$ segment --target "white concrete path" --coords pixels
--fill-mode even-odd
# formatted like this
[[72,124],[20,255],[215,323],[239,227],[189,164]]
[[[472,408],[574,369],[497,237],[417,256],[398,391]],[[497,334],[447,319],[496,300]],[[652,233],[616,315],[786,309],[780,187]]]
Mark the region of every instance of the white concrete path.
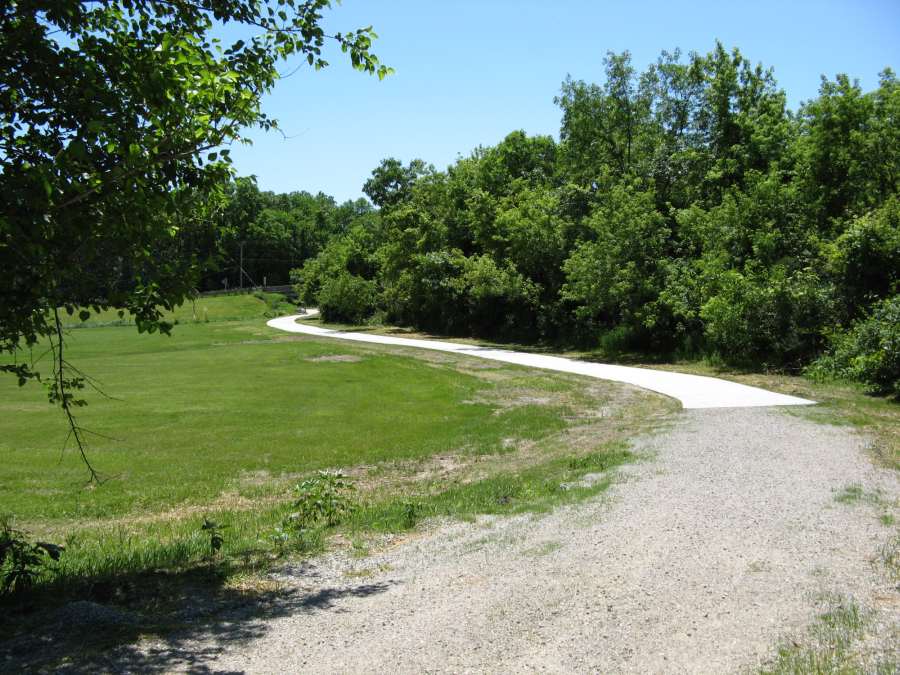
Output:
[[294,333],[359,342],[419,348],[447,352],[513,364],[575,374],[626,383],[666,395],[679,400],[685,409],[710,408],[753,407],[793,405],[810,405],[816,402],[716,378],[650,369],[593,363],[560,357],[519,352],[444,341],[416,339],[334,330],[297,322],[317,315],[319,311],[313,309],[302,315],[295,315],[269,320],[267,326]]

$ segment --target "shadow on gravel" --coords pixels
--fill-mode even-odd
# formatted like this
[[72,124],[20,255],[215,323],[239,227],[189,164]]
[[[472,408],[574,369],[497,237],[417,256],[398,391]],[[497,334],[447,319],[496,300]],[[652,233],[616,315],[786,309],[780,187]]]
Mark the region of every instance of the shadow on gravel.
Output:
[[[327,611],[348,612],[341,600],[366,597],[388,591],[390,583],[375,583],[340,586],[316,586],[315,573],[309,576],[290,576],[301,582],[310,581],[314,588],[279,588],[275,590],[249,591],[200,585],[189,580],[180,588],[179,598],[167,598],[166,608],[137,608],[126,605],[77,600],[52,610],[34,609],[19,620],[13,619],[15,637],[0,637],[0,672],[59,672],[64,673],[127,672],[156,673],[176,670],[197,673],[225,673],[215,668],[215,660],[223,651],[265,635],[267,621],[289,615]],[[142,649],[136,645],[139,640],[145,642]]]

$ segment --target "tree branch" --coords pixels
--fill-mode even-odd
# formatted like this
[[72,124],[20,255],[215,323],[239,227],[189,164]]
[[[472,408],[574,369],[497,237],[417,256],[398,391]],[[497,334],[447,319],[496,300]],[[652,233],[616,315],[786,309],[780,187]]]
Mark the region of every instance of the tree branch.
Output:
[[66,416],[69,425],[70,437],[74,438],[82,460],[90,472],[89,482],[99,484],[103,481],[89,460],[86,453],[86,445],[83,438],[83,429],[79,426],[71,408],[71,394],[65,390],[71,385],[65,378],[64,339],[63,330],[58,308],[54,307],[53,311],[55,328],[56,342],[54,347],[52,335],[50,340],[54,358],[54,386],[56,390],[60,405]]

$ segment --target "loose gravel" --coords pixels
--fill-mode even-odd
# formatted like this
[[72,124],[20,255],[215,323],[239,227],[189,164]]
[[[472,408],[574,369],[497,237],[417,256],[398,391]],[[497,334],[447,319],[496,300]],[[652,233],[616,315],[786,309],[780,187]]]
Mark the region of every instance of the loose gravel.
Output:
[[[822,426],[778,409],[685,410],[670,430],[638,440],[635,447],[646,459],[627,468],[612,489],[600,499],[537,516],[480,518],[476,523],[435,522],[427,532],[359,560],[341,552],[274,574],[284,592],[272,607],[236,608],[161,642],[149,642],[106,663],[109,668],[275,673],[294,672],[743,672],[771,659],[781,639],[802,634],[814,619],[824,593],[851,597],[878,616],[874,623],[889,633],[900,625],[900,592],[878,567],[878,551],[891,534],[870,506],[841,504],[834,498],[853,483],[895,501],[899,493],[896,474],[876,468],[864,453],[865,440],[847,428]],[[883,650],[885,637],[876,635],[866,640]]]

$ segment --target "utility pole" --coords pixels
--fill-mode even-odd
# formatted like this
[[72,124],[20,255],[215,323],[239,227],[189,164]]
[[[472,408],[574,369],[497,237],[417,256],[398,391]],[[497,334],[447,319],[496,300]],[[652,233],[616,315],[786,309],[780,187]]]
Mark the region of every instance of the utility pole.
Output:
[[240,264],[239,262],[240,287],[241,291],[243,288],[243,277],[244,273],[243,268],[243,256],[244,242],[240,242]]

